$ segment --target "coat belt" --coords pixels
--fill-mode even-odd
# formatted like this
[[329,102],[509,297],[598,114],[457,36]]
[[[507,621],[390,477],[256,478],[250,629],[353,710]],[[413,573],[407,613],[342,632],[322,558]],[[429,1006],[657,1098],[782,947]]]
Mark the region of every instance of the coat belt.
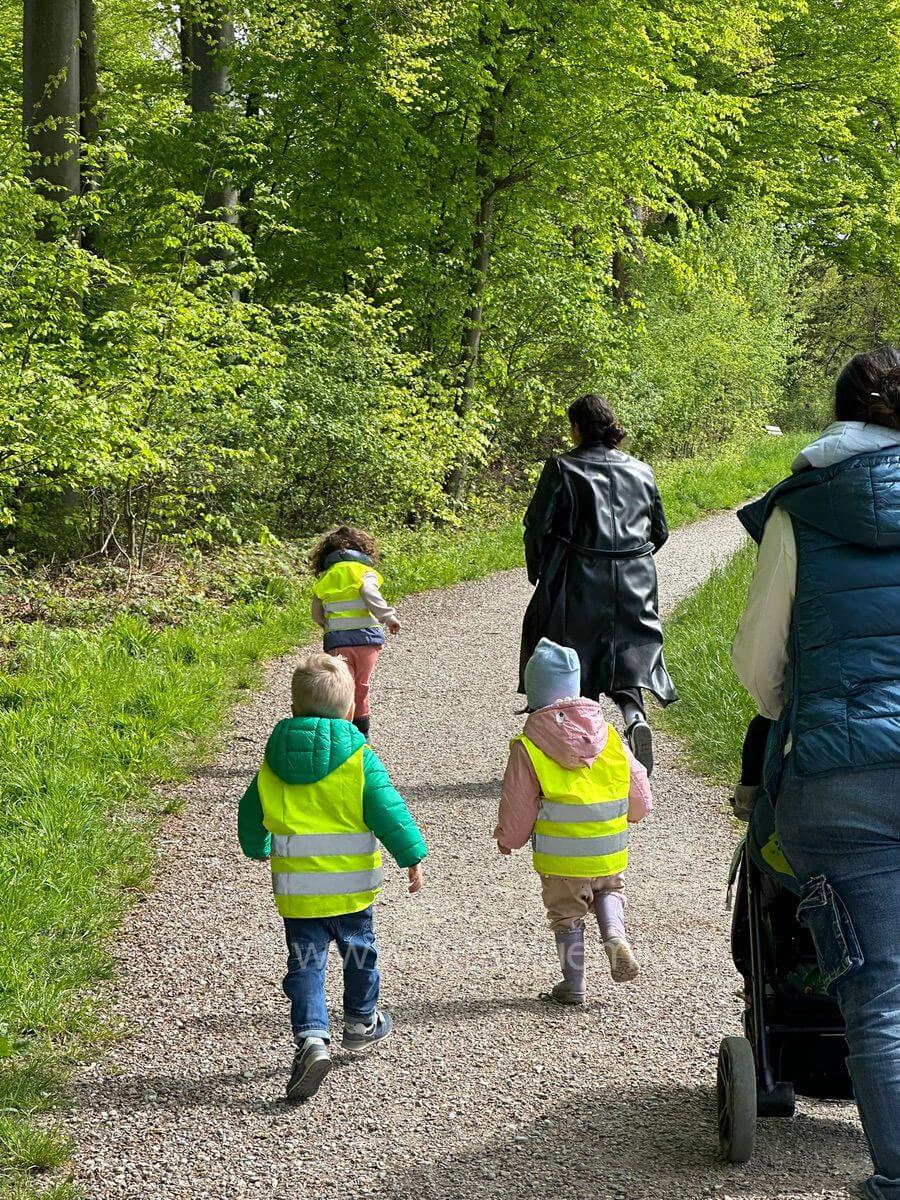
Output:
[[581,545],[573,542],[569,539],[562,538],[558,539],[570,549],[578,553],[582,553],[601,558],[610,559],[629,559],[646,556],[653,553],[653,544],[648,542],[638,547],[627,550],[605,550],[600,548]]

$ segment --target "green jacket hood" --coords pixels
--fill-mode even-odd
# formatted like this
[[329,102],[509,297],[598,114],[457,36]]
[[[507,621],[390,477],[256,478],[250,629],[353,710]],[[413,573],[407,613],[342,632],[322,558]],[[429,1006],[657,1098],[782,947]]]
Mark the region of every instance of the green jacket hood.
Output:
[[365,738],[353,724],[346,720],[320,717],[296,717],[282,720],[276,726],[266,744],[265,759],[270,769],[284,782],[290,784],[306,784],[319,782],[338,768],[365,745]]

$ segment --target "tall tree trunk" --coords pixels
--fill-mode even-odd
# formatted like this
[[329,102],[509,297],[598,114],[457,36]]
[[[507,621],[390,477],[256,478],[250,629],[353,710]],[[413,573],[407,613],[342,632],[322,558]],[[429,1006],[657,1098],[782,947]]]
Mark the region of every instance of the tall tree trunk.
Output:
[[[496,60],[495,35],[484,22],[479,33],[479,41],[485,55],[487,70],[494,81],[484,99],[478,118],[475,173],[478,200],[471,246],[472,271],[457,370],[455,410],[458,419],[463,419],[470,410],[476,384],[484,321],[484,300],[492,254],[496,198],[499,193],[529,178],[532,168],[524,166],[501,177],[497,173],[496,150],[501,123],[519,74],[530,69],[540,45],[536,39],[519,65],[502,84]],[[450,472],[444,486],[447,493],[459,499],[464,489],[468,466],[463,460]],[[507,38],[512,31],[503,26],[500,34]]]
[[[471,250],[471,278],[457,370],[455,411],[458,418],[463,419],[470,409],[476,381],[483,327],[484,301],[492,249],[493,220],[497,188],[493,173],[493,155],[496,144],[499,115],[494,105],[482,111],[477,139],[476,179],[481,189],[473,232]],[[458,499],[462,494],[466,477],[466,465],[460,462],[451,472],[445,486],[448,493]]]
[[89,147],[95,146],[99,139],[99,117],[98,110],[99,96],[97,51],[95,21],[95,0],[80,0],[80,51],[79,56],[80,130],[83,143]]
[[484,297],[491,257],[493,220],[496,192],[496,182],[493,177],[491,159],[495,143],[498,119],[496,111],[484,115],[478,138],[479,155],[475,174],[482,188],[476,216],[471,249],[472,274],[469,295],[469,302],[464,319],[464,327],[459,364],[459,387],[456,403],[457,414],[463,416],[468,410],[476,376],[482,334]]
[[[231,92],[228,56],[234,45],[234,25],[223,7],[209,6],[201,20],[193,24],[191,40],[192,69],[191,74],[191,107],[194,114],[212,113],[218,109]],[[205,192],[205,208],[218,214],[232,225],[237,223],[238,190],[232,183],[207,188]],[[210,170],[215,171],[215,150]]]
[[193,28],[191,20],[186,4],[181,4],[178,21],[179,50],[182,76],[188,98],[190,98],[191,88],[191,79],[193,68]]
[[[80,0],[80,42],[79,63],[80,127],[82,162],[81,192],[95,191],[97,187],[97,163],[96,156],[100,138],[98,64],[95,21],[95,0]],[[93,252],[97,250],[97,229],[86,220],[82,233],[82,245]]]
[[612,256],[611,271],[613,282],[613,298],[618,303],[623,303],[630,298],[633,269],[634,265],[643,261],[643,252],[641,247],[639,234],[643,231],[647,223],[648,213],[644,206],[628,197],[625,202],[631,220],[625,232],[627,242],[626,246],[615,251]]
[[[256,241],[259,227],[259,215],[254,206],[256,191],[255,180],[251,178],[241,186],[239,194],[240,204],[240,212],[239,225],[255,252]],[[247,95],[245,110],[245,115],[248,120],[254,120],[260,116],[260,105],[258,93],[252,92]],[[251,289],[244,287],[240,293],[240,299],[246,303],[251,299]]]
[[[239,195],[241,207],[240,227],[253,245],[259,224],[258,216],[253,207],[256,191],[255,181],[251,178],[241,187]],[[260,114],[260,105],[258,93],[252,92],[246,97],[245,116],[249,121],[257,119]]]
[[[39,192],[60,202],[80,193],[79,119],[80,103],[80,57],[79,40],[81,17],[79,0],[25,0],[23,28],[23,121],[30,157],[28,172]],[[47,229],[43,235],[52,236]]]

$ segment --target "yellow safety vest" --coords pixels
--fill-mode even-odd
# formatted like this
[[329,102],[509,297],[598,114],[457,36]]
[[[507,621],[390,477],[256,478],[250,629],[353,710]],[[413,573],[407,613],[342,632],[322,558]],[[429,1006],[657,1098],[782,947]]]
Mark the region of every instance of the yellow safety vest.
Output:
[[537,777],[542,795],[540,808],[532,839],[534,868],[542,875],[587,878],[609,876],[625,871],[628,860],[628,836],[627,819],[630,770],[620,735],[610,726],[606,748],[592,765],[567,769],[545,754],[523,734],[512,741],[524,745]]
[[353,561],[344,561],[333,564],[316,579],[312,593],[322,601],[326,619],[326,632],[375,627],[380,623],[369,611],[361,597],[361,586],[364,575],[374,574],[380,588],[383,578],[369,564]]
[[362,911],[373,902],[381,886],[383,874],[379,843],[363,820],[364,746],[327,776],[315,783],[286,783],[264,763],[258,774],[258,788],[263,811],[263,823],[272,835],[271,867],[276,906],[282,917],[326,917]]

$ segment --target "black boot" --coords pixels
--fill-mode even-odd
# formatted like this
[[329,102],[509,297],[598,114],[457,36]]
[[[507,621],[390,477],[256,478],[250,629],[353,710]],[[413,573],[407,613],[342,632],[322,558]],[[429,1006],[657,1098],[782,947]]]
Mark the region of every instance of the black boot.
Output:
[[654,762],[652,732],[644,716],[640,715],[626,728],[626,736],[634,757],[645,767],[649,778],[653,771]]
[[370,727],[370,719],[367,715],[366,717],[356,718],[352,722],[357,729],[362,733],[364,737],[368,740]]

